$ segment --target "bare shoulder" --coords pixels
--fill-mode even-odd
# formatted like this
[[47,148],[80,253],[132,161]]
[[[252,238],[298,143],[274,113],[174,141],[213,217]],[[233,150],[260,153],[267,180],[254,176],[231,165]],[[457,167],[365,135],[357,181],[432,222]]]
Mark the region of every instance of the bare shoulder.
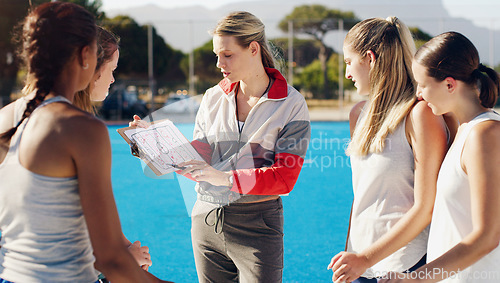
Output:
[[[498,148],[498,142],[500,139],[500,121],[493,120],[489,120],[480,123],[473,127],[467,138],[466,142],[466,146],[473,148],[481,148],[489,152],[493,151],[495,147]],[[500,152],[500,149],[495,151]]]
[[110,155],[110,144],[109,133],[106,125],[100,120],[86,112],[82,111],[79,109],[73,109],[69,116],[62,118],[61,123],[65,129],[65,134],[61,137],[64,141],[64,144],[69,145],[68,152],[77,160],[85,160],[99,158],[104,158]]
[[447,145],[447,135],[446,124],[442,116],[436,116],[432,111],[425,101],[418,101],[410,111],[407,117],[405,128],[408,141],[413,148],[417,144],[426,144],[431,138],[436,145],[438,141],[442,141],[439,144]]
[[489,120],[480,123],[474,126],[469,134],[466,138],[461,160],[463,170],[468,174],[475,172],[477,174],[485,174],[490,175],[489,182],[498,177],[498,166],[500,166],[500,148],[497,143],[500,139],[500,121]]
[[349,121],[352,122],[356,122],[360,115],[363,108],[367,101],[365,100],[366,101],[361,101],[354,105],[350,111],[349,116]]
[[412,108],[409,114],[410,119],[416,121],[430,119],[437,119],[440,117],[435,115],[434,115],[431,109],[427,104],[425,101],[418,101]]
[[106,125],[100,120],[86,112],[76,109],[77,113],[74,115],[63,120],[66,125],[66,127],[70,132],[70,136],[80,138],[91,139],[100,139],[104,138],[109,139],[108,131]]
[[445,125],[444,120],[442,116],[436,116],[432,111],[425,101],[418,101],[412,108],[409,113],[407,117],[407,125],[409,122],[411,127],[414,130],[423,129],[427,129],[433,126],[438,126],[444,129]]
[[107,127],[103,122],[90,114],[77,108],[72,105],[64,103],[53,103],[53,104],[46,106],[48,110],[41,113],[37,120],[43,119],[44,120],[49,121],[52,126],[53,130],[57,131],[57,133],[62,138],[72,142],[77,142],[81,140],[86,141],[90,139],[106,137],[108,136]]
[[365,105],[367,101],[366,100],[364,101],[359,102],[353,106],[349,114],[349,121],[350,129],[351,137],[353,133],[359,117],[361,113],[363,108]]

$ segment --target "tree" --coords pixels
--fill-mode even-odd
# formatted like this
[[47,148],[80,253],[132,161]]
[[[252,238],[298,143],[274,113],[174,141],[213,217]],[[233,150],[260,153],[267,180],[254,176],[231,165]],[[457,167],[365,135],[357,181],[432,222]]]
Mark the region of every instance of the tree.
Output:
[[413,36],[417,49],[422,46],[425,42],[429,41],[432,37],[432,36],[418,28],[419,27],[409,27],[409,29]]
[[332,9],[328,9],[324,6],[320,5],[305,5],[297,7],[279,23],[279,27],[283,32],[288,32],[289,21],[293,21],[293,27],[295,32],[312,36],[320,45],[320,51],[318,57],[320,62],[323,79],[323,91],[321,94],[320,98],[330,98],[330,92],[328,86],[327,61],[332,54],[328,52],[328,48],[324,42],[325,35],[330,31],[339,29],[339,19],[344,21],[343,30],[349,30],[353,25],[359,21],[355,16],[353,12],[343,12],[339,10]]
[[[352,89],[354,88],[353,84],[351,80],[347,80],[344,76],[340,77],[338,67],[339,54],[335,53],[329,58],[327,64],[332,67],[328,69],[328,78],[333,78],[326,83],[328,83],[325,87],[324,81],[324,77],[320,74],[322,74],[321,64],[318,59],[314,60],[313,62],[302,69],[301,72],[296,75],[294,81],[294,86],[298,88],[301,92],[305,93],[309,92],[314,94],[315,93],[320,93],[324,91],[324,87],[331,89],[338,89],[340,79],[344,79],[344,89]],[[344,74],[345,72],[345,64],[344,66]]]
[[[195,86],[197,93],[203,92],[210,87],[218,83],[222,78],[220,70],[216,67],[217,59],[213,51],[213,45],[211,39],[201,46],[193,50],[194,72],[197,79],[197,82]],[[181,68],[186,76],[187,78],[189,75],[189,54],[186,54],[181,62]]]
[[10,96],[15,85],[19,68],[19,60],[16,55],[16,45],[12,41],[12,37],[14,28],[23,18],[27,13],[29,5],[28,0],[18,1],[20,0],[0,0],[0,82],[0,108],[11,101]]
[[[127,16],[118,16],[113,19],[106,19],[104,12],[100,11],[102,4],[102,0],[60,0],[80,5],[96,16],[98,23],[116,33],[121,39],[121,53],[117,71],[117,75],[123,78],[132,78],[147,79],[148,73],[148,67],[147,26],[140,26],[131,18]],[[31,3],[33,7],[51,0],[0,0],[0,107],[10,102],[10,95],[15,85],[19,68],[19,61],[15,55],[15,47],[11,42],[12,29],[27,13]],[[154,72],[159,86],[172,86],[186,82],[185,77],[180,67],[180,62],[184,55],[181,51],[175,50],[170,46],[157,33],[153,27]]]
[[[83,7],[88,11],[94,15],[95,15],[96,20],[100,21],[105,19],[105,13],[101,11],[100,10],[102,6],[102,0],[60,0],[58,1],[64,2],[68,2],[72,3],[77,4]],[[46,1],[44,2],[48,2],[50,1]]]
[[[498,72],[500,76],[500,64],[496,65],[494,68],[494,70],[497,71],[497,74]],[[497,98],[496,106],[494,107],[500,107],[500,98]]]
[[[12,38],[15,26],[26,16],[30,7],[30,3],[34,7],[46,2],[50,2],[50,0],[0,0],[0,87],[0,107],[10,102],[10,96],[16,84],[20,64],[20,60],[16,54],[16,47],[21,48],[12,42]],[[101,0],[63,0],[61,1],[75,3],[80,5],[87,9],[99,19],[104,17],[104,13],[99,11],[102,5]],[[15,39],[20,41],[20,38]]]
[[[144,80],[148,79],[148,25],[140,26],[135,20],[128,16],[119,15],[111,19],[107,19],[103,22],[103,26],[113,32],[120,37],[120,57],[116,73],[120,78],[138,78]],[[155,28],[153,28],[153,71],[156,79],[165,84],[172,82],[176,82],[186,80],[179,65],[183,55],[182,51],[175,50],[164,41],[162,37],[158,35]]]
[[[309,39],[293,39],[293,55],[295,67],[304,67],[310,64],[318,58],[321,46],[317,41]],[[279,47],[283,52],[283,57],[288,58],[288,47],[289,42],[288,38],[276,38],[269,40],[272,44]],[[328,55],[329,54],[333,53],[333,49],[328,46],[327,51]]]

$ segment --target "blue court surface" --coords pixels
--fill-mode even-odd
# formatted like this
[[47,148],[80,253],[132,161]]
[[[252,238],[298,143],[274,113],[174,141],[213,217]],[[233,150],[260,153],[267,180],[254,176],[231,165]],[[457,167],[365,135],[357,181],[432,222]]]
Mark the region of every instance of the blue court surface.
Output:
[[[349,127],[347,122],[312,122],[312,134],[306,160],[294,190],[287,196],[283,197],[285,221],[284,234],[285,265],[282,282],[331,282],[331,271],[326,269],[332,256],[344,249],[349,216],[352,199],[352,189],[350,163],[344,152],[349,136]],[[174,174],[161,179],[157,179],[146,176],[140,161],[131,155],[129,147],[116,131],[121,126],[109,126],[113,157],[112,177],[115,196],[124,233],[131,241],[140,240],[143,245],[149,246],[153,262],[150,272],[163,279],[178,282],[197,282],[190,236],[190,210],[195,201],[194,182]],[[193,124],[178,124],[177,126],[188,139],[192,139]]]

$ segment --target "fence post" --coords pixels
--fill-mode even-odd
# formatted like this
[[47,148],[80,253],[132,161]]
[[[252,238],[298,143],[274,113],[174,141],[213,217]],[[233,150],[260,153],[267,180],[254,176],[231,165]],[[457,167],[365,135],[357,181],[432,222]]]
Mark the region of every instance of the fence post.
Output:
[[155,90],[154,71],[153,66],[154,63],[153,58],[153,28],[152,23],[148,24],[148,74],[150,93],[150,110],[153,111],[155,106],[154,102]]

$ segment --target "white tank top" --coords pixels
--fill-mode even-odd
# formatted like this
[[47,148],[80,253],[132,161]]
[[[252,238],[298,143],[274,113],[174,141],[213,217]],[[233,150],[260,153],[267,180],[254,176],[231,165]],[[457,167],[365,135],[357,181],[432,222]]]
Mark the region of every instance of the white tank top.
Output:
[[[461,131],[447,154],[442,164],[439,174],[437,184],[437,192],[430,231],[428,247],[428,262],[436,259],[456,245],[466,236],[473,231],[473,227],[471,213],[471,200],[469,180],[467,174],[463,171],[460,160],[465,142],[472,128],[479,123],[490,120],[500,121],[500,115],[494,112],[485,112],[478,116],[462,127]],[[449,278],[441,282],[500,282],[500,247],[497,248],[468,268],[462,271],[452,278]]]
[[[351,156],[352,174],[354,197],[349,235],[347,247],[347,251],[358,253],[366,249],[390,230],[408,211],[414,205],[414,155],[406,137],[405,131],[406,117],[392,134],[387,135],[384,151],[380,153],[373,153],[363,157]],[[390,271],[402,272],[414,266],[426,253],[428,227],[408,244],[368,269],[362,276],[371,278],[382,276]]]
[[[13,138],[8,152],[4,160],[0,165],[0,228],[1,232],[0,249],[0,278],[15,282],[96,282],[97,278],[94,266],[94,257],[80,201],[77,177],[61,178],[49,177],[33,173],[22,166],[19,161],[19,146],[23,131],[28,121],[24,121]],[[43,105],[54,102],[67,100],[57,97],[46,101]]]
[[27,103],[30,101],[24,96],[15,101],[14,104],[14,116],[13,123],[12,127],[15,127],[17,124],[22,118],[23,113],[27,106]]

